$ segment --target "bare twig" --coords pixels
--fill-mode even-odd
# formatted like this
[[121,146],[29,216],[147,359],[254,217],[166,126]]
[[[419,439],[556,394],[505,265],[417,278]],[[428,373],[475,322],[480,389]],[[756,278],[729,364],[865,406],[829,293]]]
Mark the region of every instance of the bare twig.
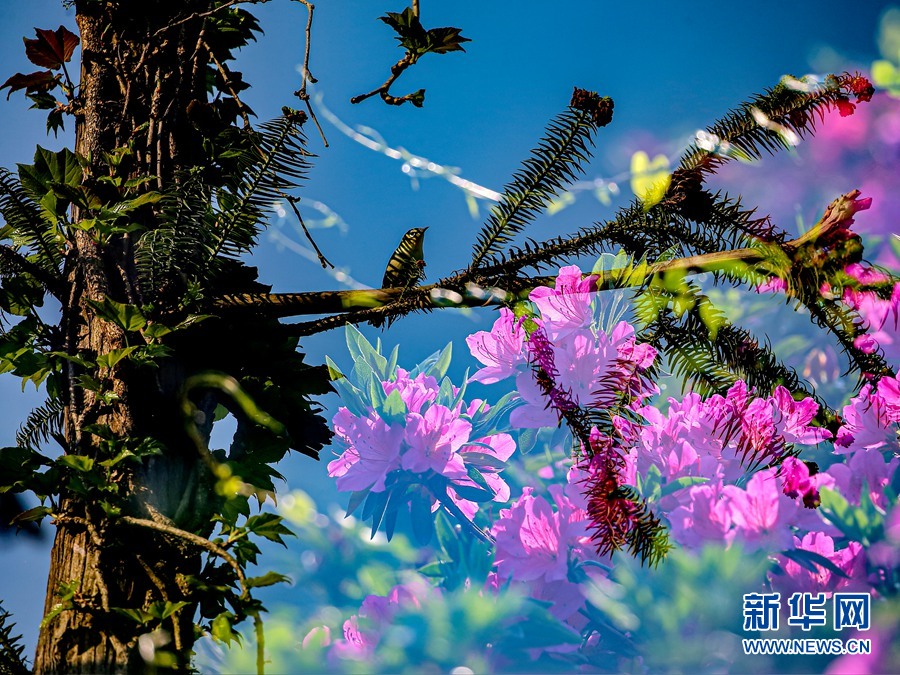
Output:
[[351,104],[357,104],[373,96],[378,95],[387,103],[391,105],[400,105],[415,98],[422,90],[399,97],[395,97],[389,93],[390,88],[393,84],[406,69],[415,62],[413,55],[408,51],[398,62],[391,67],[391,74],[381,86],[365,94],[355,96],[350,99]]
[[231,73],[225,64],[221,63],[209,46],[205,41],[201,41],[201,44],[215,64],[222,78],[225,87],[236,103],[240,114],[243,120],[245,129],[248,129],[251,125],[249,117],[250,110],[241,100],[237,92],[232,85],[231,78]]
[[334,265],[326,259],[318,247],[307,228],[296,204],[299,198],[285,193],[281,193],[292,209],[299,222],[306,237],[314,249],[323,268],[327,269],[329,266],[334,270]]
[[246,577],[237,560],[224,549],[208,539],[165,523],[156,522],[152,520],[127,516],[123,516],[118,519],[121,523],[154,530],[180,539],[212,553],[226,561],[235,571],[242,587],[241,598],[246,598],[249,594],[249,589],[246,585]]
[[309,65],[311,46],[311,31],[315,6],[307,0],[295,0],[307,6],[307,21],[305,29],[305,43],[304,58],[302,66],[302,73],[301,88],[294,93],[306,106],[310,117],[313,121],[323,141],[325,148],[330,146],[310,102],[310,98],[307,89],[308,83],[317,83],[317,79],[312,75],[309,69]]

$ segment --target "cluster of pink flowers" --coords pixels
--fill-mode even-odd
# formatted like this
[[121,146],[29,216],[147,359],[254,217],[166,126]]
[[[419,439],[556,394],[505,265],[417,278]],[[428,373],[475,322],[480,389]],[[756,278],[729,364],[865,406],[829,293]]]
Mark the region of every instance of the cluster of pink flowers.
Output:
[[530,318],[538,327],[527,337],[523,322],[507,309],[503,309],[490,331],[480,331],[466,338],[471,354],[484,366],[470,379],[486,384],[495,383],[512,376],[516,376],[516,389],[524,403],[513,411],[510,418],[511,425],[520,428],[537,428],[557,425],[559,420],[558,408],[548,406],[545,393],[534,377],[531,364],[551,367],[554,386],[562,405],[598,406],[614,398],[626,386],[637,396],[653,393],[652,386],[640,376],[656,359],[656,351],[651,345],[636,343],[633,327],[621,321],[609,333],[591,328],[594,321],[593,301],[596,296],[596,276],[583,277],[578,267],[570,266],[560,269],[554,290],[543,286],[532,291],[529,298],[540,311],[540,318]]
[[[825,471],[810,470],[810,465],[787,454],[791,445],[815,445],[832,438],[831,432],[813,423],[820,406],[812,399],[795,400],[788,390],[778,386],[770,396],[759,396],[739,381],[724,395],[704,399],[691,392],[680,400],[670,399],[666,413],[640,402],[654,391],[639,376],[654,362],[655,349],[635,342],[633,329],[623,321],[609,335],[592,327],[594,279],[571,267],[560,270],[555,289],[540,288],[530,298],[540,312],[529,335],[512,312],[503,309],[491,330],[477,333],[467,340],[472,354],[485,366],[471,379],[491,384],[514,375],[523,404],[510,415],[513,427],[556,427],[561,413],[574,406],[603,406],[604,382],[617,382],[605,392],[611,396],[621,390],[623,380],[636,389],[635,420],[617,419],[618,483],[635,485],[653,467],[664,490],[655,507],[667,516],[674,539],[690,549],[714,542],[727,546],[738,541],[744,549],[781,551],[796,548],[816,552],[846,572],[846,578],[821,569],[818,575],[787,559],[784,574],[772,583],[830,590],[855,582],[865,574],[865,552],[857,541],[836,550],[834,537],[840,533],[816,512],[821,487],[840,491],[851,503],[857,503],[864,483],[881,506],[884,488],[900,461],[883,453],[897,447],[898,381],[885,377],[876,386],[866,385],[844,410],[844,424],[837,435],[838,452],[848,456]],[[574,561],[596,557],[590,546],[591,520],[584,495],[572,498],[579,485],[568,484],[567,491],[551,486],[550,502],[528,487],[510,509],[503,511],[492,529],[497,539],[497,579],[529,585],[533,596],[554,601],[554,612],[563,619],[573,616],[580,592],[568,573]],[[896,302],[880,301],[870,295],[844,298],[860,310],[880,344],[891,345],[897,315]],[[552,388],[534,378],[534,364],[550,375]],[[749,465],[772,465],[743,482]]]
[[[397,477],[402,473],[429,476],[437,474],[448,479],[451,485],[476,487],[468,472],[466,453],[475,451],[501,462],[507,461],[515,449],[515,443],[509,434],[499,433],[484,437],[472,438],[472,417],[487,410],[487,404],[479,399],[467,404],[461,400],[452,408],[436,402],[442,389],[435,378],[420,373],[412,379],[404,369],[398,369],[396,379],[381,383],[385,396],[397,391],[406,411],[390,422],[370,407],[366,416],[358,416],[342,406],[334,416],[333,423],[337,442],[345,448],[340,456],[328,464],[328,475],[335,478],[339,490],[383,492],[390,477]],[[509,499],[509,488],[494,466],[482,466],[479,471],[499,503]],[[448,495],[470,519],[478,508],[475,502],[460,498],[450,486]]]
[[496,571],[489,579],[489,586],[498,587],[509,582],[525,590],[530,597],[552,603],[550,610],[560,620],[579,623],[578,611],[584,603],[584,595],[577,581],[572,579],[571,568],[576,561],[596,559],[589,531],[589,519],[584,498],[580,491],[578,471],[574,469],[566,486],[552,485],[549,489],[550,501],[540,495],[535,495],[533,488],[527,486],[509,509],[502,510],[492,529],[495,540],[495,559]]
[[[896,366],[900,364],[900,282],[894,285],[890,298],[881,299],[874,291],[845,288],[842,299],[844,303],[858,312],[864,323],[867,332],[856,339],[856,346],[868,354],[880,350],[888,362]],[[888,282],[889,278],[880,272],[856,263],[847,267],[846,272],[861,284],[868,285]]]

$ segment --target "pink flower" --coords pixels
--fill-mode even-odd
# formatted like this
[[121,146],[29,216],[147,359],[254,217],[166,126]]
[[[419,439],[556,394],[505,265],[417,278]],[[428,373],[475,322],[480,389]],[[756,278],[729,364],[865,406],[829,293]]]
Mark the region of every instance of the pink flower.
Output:
[[781,550],[789,546],[792,538],[790,527],[797,511],[797,505],[780,490],[775,469],[758,470],[749,481],[745,489],[732,485],[724,486],[723,492],[730,502],[732,520],[738,530],[739,539],[751,550],[758,548]]
[[386,396],[396,390],[400,392],[401,397],[409,412],[416,413],[420,412],[423,406],[434,401],[439,393],[439,385],[436,379],[423,373],[418,374],[414,379],[410,379],[408,371],[398,367],[396,380],[383,382],[382,387]]
[[565,337],[575,330],[589,326],[593,318],[592,302],[594,297],[596,277],[590,276],[583,279],[580,269],[576,266],[568,266],[560,269],[556,280],[555,289],[544,287],[535,288],[528,297],[538,308],[550,339],[556,341]]
[[863,484],[867,486],[870,497],[875,504],[883,508],[886,506],[883,489],[888,483],[900,463],[900,459],[893,457],[889,462],[885,461],[882,451],[875,449],[860,449],[853,453],[846,463],[840,463],[830,466],[827,473],[834,478],[836,488],[850,503],[859,505],[862,492]]
[[401,458],[402,469],[419,473],[431,470],[439,474],[456,475],[465,474],[465,468],[458,451],[469,439],[471,424],[467,421],[460,419],[455,412],[442,405],[431,405],[424,414],[410,413],[407,417],[404,439],[407,447]]
[[347,449],[336,459],[328,464],[328,475],[337,479],[337,488],[342,491],[355,491],[370,488],[374,492],[384,491],[386,474],[400,466],[400,454],[404,429],[397,425],[389,425],[373,411],[366,418],[357,418],[345,408],[340,408],[333,421],[335,433],[339,441],[347,445]]
[[327,626],[323,625],[312,628],[302,640],[302,648],[305,649],[309,647],[312,642],[324,647],[331,644],[331,629]]
[[729,546],[735,534],[732,528],[731,502],[724,496],[721,482],[707,485],[693,486],[687,490],[686,505],[680,506],[671,512],[669,516],[673,538],[681,544],[690,548],[698,548],[709,541]]
[[559,496],[555,503],[564,510],[555,512],[550,503],[542,497],[533,495],[533,488],[525,487],[520,498],[508,509],[502,511],[492,530],[496,539],[495,556],[499,577],[503,579],[512,578],[522,581],[529,581],[541,578],[547,581],[567,579],[570,548],[583,543],[586,532],[583,521],[570,519],[572,509],[571,503]]
[[[857,347],[870,353],[880,348],[888,362],[895,366],[900,365],[900,282],[894,286],[890,299],[881,299],[874,291],[845,289],[842,301],[857,311],[863,320],[867,333],[857,338]],[[862,276],[868,280],[877,281],[876,272],[865,273],[854,270],[854,275]]]
[[511,310],[502,308],[499,316],[489,332],[479,331],[465,339],[472,355],[485,366],[472,376],[470,380],[488,384],[495,383],[514,374],[523,366],[528,364],[524,349],[525,332],[520,323]]
[[833,538],[822,532],[809,532],[800,540],[794,536],[794,544],[796,548],[816,553],[833,562],[848,578],[842,577],[823,567],[816,565],[816,572],[812,572],[790,559],[786,559],[783,564],[784,575],[772,575],[773,585],[785,593],[806,592],[834,591],[853,585],[859,586],[865,579],[865,559],[862,545],[857,542],[850,542],[846,548],[836,551]]
[[[835,452],[849,454],[862,449],[898,449],[897,430],[892,420],[896,412],[896,400],[893,393],[894,384],[889,381],[882,388],[874,390],[870,384],[864,385],[858,396],[851,398],[850,404],[843,408],[843,425],[838,431],[835,443]],[[888,394],[886,399],[881,394],[881,390]]]
[[795,400],[787,389],[782,386],[778,386],[773,393],[772,400],[774,404],[774,421],[776,432],[784,437],[790,443],[807,444],[817,444],[832,437],[831,433],[825,429],[808,424],[815,418],[820,406],[813,399],[808,397],[799,401]]

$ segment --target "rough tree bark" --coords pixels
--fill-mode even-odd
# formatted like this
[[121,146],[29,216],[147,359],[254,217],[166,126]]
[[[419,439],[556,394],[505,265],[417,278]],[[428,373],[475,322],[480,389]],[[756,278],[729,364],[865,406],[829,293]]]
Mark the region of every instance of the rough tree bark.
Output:
[[[80,0],[75,4],[83,51],[76,123],[76,153],[90,159],[84,182],[99,192],[105,188],[96,179],[109,170],[102,164],[103,154],[133,142],[132,175],[156,175],[157,189],[166,187],[182,169],[193,164],[199,149],[185,112],[192,101],[206,101],[207,60],[200,39],[211,3],[206,0],[144,0],[140,1]],[[73,609],[64,611],[42,627],[35,659],[37,673],[89,672],[106,673],[143,670],[139,651],[141,626],[116,613],[115,608],[147,608],[152,602],[191,600],[180,579],[199,570],[201,549],[147,530],[129,531],[121,525],[113,525],[100,506],[62,495],[44,612],[56,605],[59,585],[78,582]],[[114,476],[133,495],[134,515],[144,518],[165,518],[189,530],[204,522],[205,483],[196,449],[185,436],[176,401],[187,368],[177,354],[151,377],[134,370],[125,361],[108,374],[118,401],[111,406],[101,406],[94,394],[77,386],[70,368],[65,412],[67,453],[96,457],[99,438],[84,430],[88,424],[105,424],[118,436],[153,436],[165,439],[168,451],[137,475],[125,471]],[[129,235],[121,235],[101,247],[82,231],[65,257],[68,296],[63,308],[61,329],[67,353],[100,355],[125,346],[125,336],[117,326],[98,317],[89,303],[109,297],[123,303],[142,304]],[[170,648],[184,656],[194,641],[190,606],[182,610],[186,620],[173,622]]]

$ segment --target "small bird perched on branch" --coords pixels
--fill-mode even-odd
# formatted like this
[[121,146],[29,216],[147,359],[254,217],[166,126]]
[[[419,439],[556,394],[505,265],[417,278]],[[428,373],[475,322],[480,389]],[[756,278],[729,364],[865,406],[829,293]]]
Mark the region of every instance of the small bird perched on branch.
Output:
[[[424,279],[425,265],[423,245],[425,233],[428,228],[411,228],[402,238],[389,261],[382,280],[382,288],[412,288]],[[374,319],[370,322],[378,328],[385,322],[381,319]]]

